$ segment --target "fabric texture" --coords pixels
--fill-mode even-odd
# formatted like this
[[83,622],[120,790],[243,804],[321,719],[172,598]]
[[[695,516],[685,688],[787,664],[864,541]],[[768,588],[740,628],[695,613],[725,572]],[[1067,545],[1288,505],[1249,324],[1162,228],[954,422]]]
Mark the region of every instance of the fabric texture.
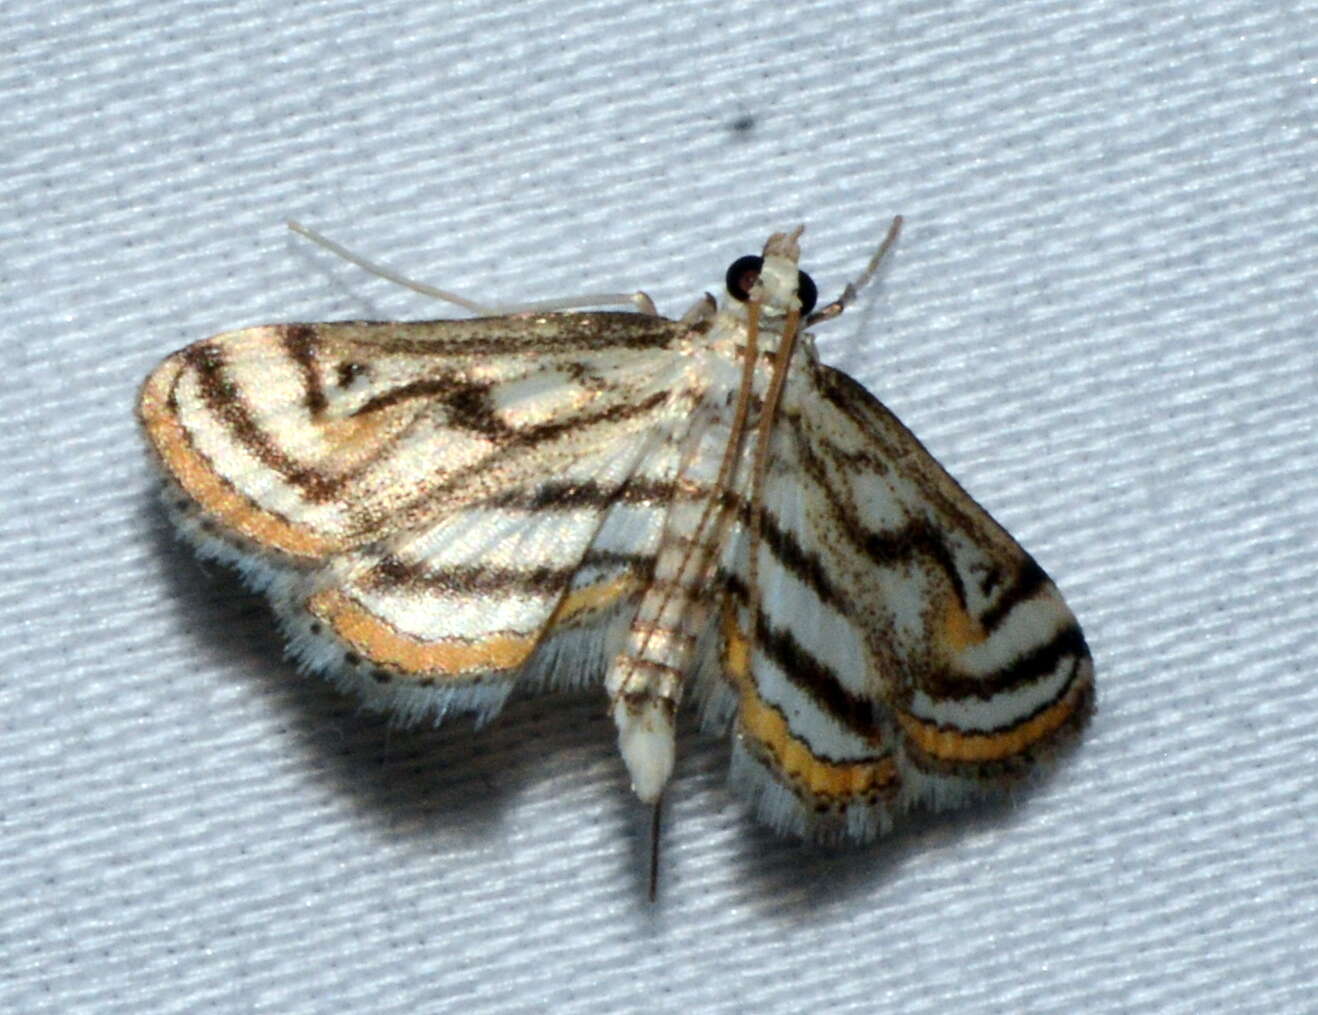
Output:
[[[964,2],[674,3],[177,3],[12,0],[0,18],[0,358],[0,655],[0,1010],[11,1012],[1112,1012],[1314,1012],[1318,897],[1318,594],[1318,340],[1314,5],[1217,0]],[[211,333],[266,321],[445,317],[451,310],[367,275],[286,232],[291,216],[413,276],[481,299],[507,302],[642,287],[674,317],[771,232],[805,221],[804,262],[827,299],[860,269],[896,212],[908,225],[885,274],[844,317],[816,331],[822,355],[869,386],[1054,576],[1084,626],[1098,665],[1099,714],[1068,763],[1012,805],[924,819],[866,849],[807,849],[758,828],[724,785],[728,745],[699,735],[687,714],[667,811],[659,903],[645,900],[649,818],[630,796],[599,697],[521,698],[490,725],[399,730],[286,663],[266,605],[174,543],[131,412],[139,382],[166,353]]]

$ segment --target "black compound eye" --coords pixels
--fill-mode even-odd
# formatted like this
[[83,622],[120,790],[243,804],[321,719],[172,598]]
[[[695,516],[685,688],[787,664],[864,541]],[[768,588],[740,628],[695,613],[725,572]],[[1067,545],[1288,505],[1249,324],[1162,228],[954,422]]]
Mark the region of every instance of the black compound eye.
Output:
[[729,293],[740,302],[745,302],[749,297],[750,290],[757,279],[763,264],[763,258],[755,255],[747,255],[737,259],[727,270],[726,279],[726,286]]
[[800,270],[798,277],[798,298],[801,304],[800,315],[804,317],[812,312],[817,302],[818,296],[817,286],[808,274]]
[[[729,268],[726,275],[726,286],[729,294],[739,301],[744,303],[749,297],[750,291],[758,277],[763,265],[763,257],[748,254],[736,260]],[[817,287],[809,275],[804,272],[798,272],[798,298],[801,303],[801,316],[808,315],[816,305],[818,296]]]

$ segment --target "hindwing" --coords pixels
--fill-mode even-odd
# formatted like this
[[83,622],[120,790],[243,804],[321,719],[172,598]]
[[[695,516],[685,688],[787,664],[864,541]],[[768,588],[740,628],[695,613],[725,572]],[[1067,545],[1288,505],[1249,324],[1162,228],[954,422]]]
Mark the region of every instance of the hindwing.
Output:
[[814,362],[790,378],[776,419],[763,490],[756,589],[749,588],[749,504],[724,555],[724,576],[729,592],[723,627],[723,671],[733,692],[737,734],[733,772],[753,796],[763,817],[776,826],[821,838],[870,837],[888,828],[893,814],[914,806],[946,807],[999,788],[1063,745],[1086,720],[1093,702],[1093,664],[1077,623],[1051,581],[1028,554],[962,490],[893,414],[846,374]]

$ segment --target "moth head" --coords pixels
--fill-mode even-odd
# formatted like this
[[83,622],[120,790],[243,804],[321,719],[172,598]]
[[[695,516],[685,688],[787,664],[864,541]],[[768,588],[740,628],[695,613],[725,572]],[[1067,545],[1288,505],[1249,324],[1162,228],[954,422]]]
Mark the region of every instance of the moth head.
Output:
[[728,269],[726,277],[727,292],[732,299],[742,303],[754,300],[761,305],[761,312],[768,316],[784,316],[792,309],[798,309],[802,318],[811,313],[817,301],[817,289],[812,279],[798,268],[799,248],[797,241],[804,227],[798,227],[790,233],[773,234],[766,243],[762,255],[748,255],[737,259]]

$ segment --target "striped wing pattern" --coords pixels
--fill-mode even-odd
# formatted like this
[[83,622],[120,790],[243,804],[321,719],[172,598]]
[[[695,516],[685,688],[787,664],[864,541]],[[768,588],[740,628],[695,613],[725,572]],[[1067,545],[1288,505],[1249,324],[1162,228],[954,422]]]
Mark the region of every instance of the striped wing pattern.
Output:
[[758,572],[760,606],[753,633],[745,606],[748,544],[743,526],[724,554],[723,672],[735,693],[715,713],[736,714],[734,774],[767,822],[783,830],[820,838],[869,838],[888,829],[894,815],[916,806],[943,809],[1002,788],[1070,741],[1093,709],[1093,664],[1075,619],[1044,572],[945,472],[906,428],[867,391],[844,373],[812,361],[789,382],[778,417],[764,498]]
[[1069,742],[1093,709],[1093,665],[1076,621],[1039,566],[953,481],[893,415],[847,375],[819,363],[810,340],[797,343],[796,234],[771,237],[758,282],[713,313],[677,321],[633,313],[549,313],[458,321],[273,325],[233,332],[197,343],[167,358],[145,382],[138,407],[176,527],[203,555],[230,563],[271,600],[298,661],[409,720],[463,710],[488,719],[516,686],[604,686],[637,796],[657,802],[672,769],[674,711],[692,684],[709,726],[733,728],[733,780],[775,828],[821,839],[871,839],[910,807],[946,808],[1012,783]]
[[166,501],[181,532],[206,555],[232,563],[274,603],[296,658],[376,703],[414,718],[455,708],[487,716],[499,708],[515,680],[569,684],[591,679],[649,580],[678,461],[664,419],[683,405],[681,361],[665,351],[689,330],[659,318],[603,314],[544,316],[526,321],[513,338],[494,334],[487,321],[281,325],[234,332],[195,344],[162,362],[144,386],[138,411],[166,480]]

